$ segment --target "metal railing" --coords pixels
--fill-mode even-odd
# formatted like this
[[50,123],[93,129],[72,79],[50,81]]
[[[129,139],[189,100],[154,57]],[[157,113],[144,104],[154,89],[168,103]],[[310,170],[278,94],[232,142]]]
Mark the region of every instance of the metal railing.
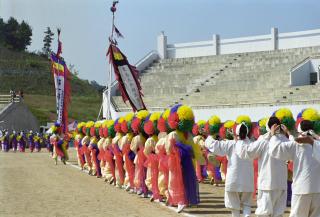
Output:
[[8,94],[9,95],[0,95],[0,104],[6,104],[14,102],[17,103],[17,102],[21,102],[21,97],[18,95],[17,94],[14,98],[13,96]]

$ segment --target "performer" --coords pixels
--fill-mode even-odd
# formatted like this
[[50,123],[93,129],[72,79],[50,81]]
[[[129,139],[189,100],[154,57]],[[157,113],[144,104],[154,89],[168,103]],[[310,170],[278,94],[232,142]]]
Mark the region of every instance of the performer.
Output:
[[135,167],[134,162],[135,154],[134,152],[130,150],[131,143],[134,136],[131,125],[132,125],[132,121],[134,117],[134,113],[131,112],[124,116],[124,120],[121,124],[121,128],[122,132],[126,135],[121,139],[121,145],[122,149],[123,159],[125,171],[125,175],[124,186],[126,190],[126,191],[130,191],[132,193],[134,190],[134,183]]
[[29,148],[31,153],[33,153],[34,149],[34,135],[32,130],[31,129],[28,135],[28,142]]
[[121,140],[124,135],[122,130],[121,129],[121,125],[125,118],[121,117],[117,119],[116,120],[114,126],[115,132],[116,130],[116,135],[112,140],[112,149],[114,157],[115,163],[115,171],[116,183],[116,187],[121,188],[123,187],[125,175],[124,167],[123,162],[122,148],[121,145],[122,145]]
[[3,134],[1,138],[2,150],[4,152],[8,152],[10,149],[9,138],[10,140],[9,136],[10,138],[9,132],[6,130]]
[[81,170],[84,170],[85,164],[85,156],[83,152],[82,151],[82,140],[84,136],[83,129],[85,127],[86,123],[84,122],[79,122],[76,129],[76,134],[74,140],[74,144],[77,154],[77,160],[79,167],[80,165]]
[[33,137],[34,143],[34,147],[36,152],[40,152],[41,150],[41,145],[42,141],[39,133],[35,133],[37,134]]
[[68,150],[68,143],[70,139],[66,133],[64,136],[63,134],[61,138],[59,134],[61,131],[61,127],[58,123],[54,123],[56,124],[52,126],[51,129],[52,136],[50,138],[50,142],[53,146],[53,154],[52,158],[54,159],[56,166],[57,164],[58,157],[60,157],[60,158],[64,165],[66,162],[69,158],[68,157],[67,148]]
[[192,110],[187,106],[179,104],[171,108],[168,120],[170,128],[175,130],[168,135],[166,147],[166,151],[169,157],[168,159],[169,177],[168,187],[169,195],[169,204],[174,205],[178,205],[177,212],[179,213],[188,205],[196,205],[200,202],[199,195],[199,187],[196,176],[195,167],[195,163],[203,157],[200,148],[194,144],[191,133],[194,122],[194,115]]
[[17,137],[17,141],[19,152],[25,152],[26,144],[26,139],[23,131],[21,131],[19,135]]
[[100,138],[97,144],[99,151],[98,157],[97,157],[100,162],[101,174],[104,179],[105,177],[105,168],[104,168],[106,163],[105,156],[105,151],[103,145],[103,144],[108,136],[108,129],[106,125],[107,124],[107,120],[106,120],[104,121],[103,121],[99,129],[99,136]]
[[168,123],[168,118],[170,114],[170,109],[166,109],[161,115],[157,123],[157,128],[159,131],[158,137],[158,141],[155,148],[155,151],[159,159],[159,165],[158,184],[159,192],[162,199],[165,200],[167,205],[168,205],[169,201],[168,184],[169,175],[168,164],[168,157],[166,153],[165,145],[167,138],[168,133],[172,131],[169,126]]
[[[215,186],[219,186],[219,185],[222,181],[220,170],[220,161],[217,160],[217,156],[209,151],[206,147],[204,147],[207,169],[208,176],[211,184],[215,184]],[[206,135],[210,135],[214,138],[218,140],[219,138],[219,130],[221,126],[221,121],[219,117],[215,115],[212,115],[205,125],[205,129]]]
[[101,125],[101,122],[96,122],[93,127],[90,128],[90,135],[91,137],[88,149],[89,149],[91,156],[93,166],[92,169],[92,175],[98,177],[96,178],[100,178],[102,177],[100,165],[100,161],[98,158],[99,153],[99,149],[97,144],[99,139],[99,129]]
[[[255,212],[256,216],[265,216],[278,217],[283,215],[285,211],[286,207],[287,187],[287,165],[285,161],[274,158],[269,155],[268,151],[269,147],[270,131],[271,126],[275,124],[280,124],[279,118],[273,116],[268,119],[266,124],[259,122],[260,131],[257,127],[256,130],[259,130],[259,134],[266,131],[263,129],[267,129],[267,133],[259,136],[258,140],[254,142],[247,146],[242,146],[242,150],[239,152],[239,157],[245,159],[252,159],[258,158],[258,187],[257,208]],[[283,134],[277,136],[281,139]]]
[[[115,176],[115,167],[114,156],[112,146],[112,141],[115,136],[116,133],[114,127],[114,120],[108,120],[106,123],[107,131],[108,129],[107,137],[104,142],[103,144],[104,152],[104,156],[106,163],[104,168],[105,178],[105,182],[109,183],[110,184],[115,184],[116,177]],[[105,133],[104,133],[105,135],[107,134]]]
[[18,136],[16,132],[17,131],[13,131],[13,132],[10,137],[10,143],[14,152],[18,151],[17,150],[17,144],[18,146],[17,137]]
[[[274,124],[271,129],[271,133],[272,137],[270,143],[269,154],[273,157],[284,160],[293,160],[293,172],[292,195],[291,210],[290,217],[307,217],[320,216],[320,187],[319,183],[320,177],[320,163],[313,154],[312,140],[309,142],[304,142],[300,145],[294,141],[294,138],[286,126]],[[314,130],[314,116],[309,116],[315,112],[306,112],[306,114],[302,115],[302,119],[297,128],[299,136],[303,136],[312,135],[312,131]],[[285,142],[278,139],[275,135],[281,129],[285,134],[289,135],[290,141]],[[320,115],[316,115],[317,120]]]
[[[250,144],[250,140],[248,139],[249,129],[251,121],[249,117],[245,116],[241,116],[241,123],[236,125],[235,132],[236,140],[221,141],[215,140],[211,135],[206,139],[205,144],[209,151],[222,156],[226,155],[228,159],[228,170],[226,178],[225,191],[225,207],[231,209],[232,216],[240,216],[241,206],[243,209],[243,216],[249,217],[251,213],[251,206],[252,194],[254,189],[253,182],[253,160],[241,159],[237,154],[242,147]],[[237,119],[239,120],[240,116]]]
[[137,194],[142,196],[140,197],[147,197],[148,191],[147,193],[147,188],[145,183],[146,175],[146,169],[144,166],[145,160],[146,162],[146,157],[144,153],[144,149],[147,136],[147,135],[144,131],[143,126],[147,117],[151,114],[146,110],[140,110],[136,115],[133,120],[131,125],[133,130],[134,134],[136,134],[132,140],[130,147],[131,151],[133,151],[136,155],[134,160],[135,166],[135,175],[134,182]]
[[[203,159],[206,159],[205,146],[204,148],[205,134],[205,127],[206,121],[202,120],[201,120],[194,124],[192,131],[193,136],[195,137],[193,139],[195,146],[196,144],[201,151],[203,156]],[[199,183],[204,181],[204,179],[208,177],[207,170],[207,164],[205,160],[202,162],[196,161],[196,173],[197,179]]]
[[85,167],[88,171],[89,175],[91,175],[93,171],[92,165],[92,161],[89,148],[88,148],[90,141],[90,128],[94,126],[94,122],[92,121],[90,121],[86,123],[86,124],[83,128],[83,132],[85,135],[81,141],[82,146],[81,149],[81,153],[85,156],[85,160],[86,162]]
[[160,202],[158,201],[162,200],[160,193],[158,184],[159,168],[159,158],[155,151],[156,144],[158,141],[158,134],[157,123],[160,117],[161,113],[159,112],[155,112],[150,115],[150,117],[146,119],[144,126],[144,132],[150,137],[146,140],[145,144],[144,153],[146,157],[145,166],[147,169],[147,171],[145,183],[148,189],[148,190],[152,192],[152,195],[150,199],[151,202],[155,200],[155,201]]

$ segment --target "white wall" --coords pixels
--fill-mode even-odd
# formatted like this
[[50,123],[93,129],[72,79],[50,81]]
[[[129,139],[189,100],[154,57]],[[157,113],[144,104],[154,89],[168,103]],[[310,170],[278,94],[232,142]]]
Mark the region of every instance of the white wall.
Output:
[[[320,110],[320,104],[302,104],[300,105],[290,105],[268,106],[245,107],[226,108],[222,108],[202,109],[193,109],[196,121],[201,120],[208,120],[212,115],[216,115],[220,117],[221,121],[231,120],[235,120],[239,115],[248,115],[251,119],[254,122],[259,120],[262,118],[266,117],[270,117],[277,109],[282,108],[289,108],[292,112],[295,119],[296,117],[301,110],[307,108],[314,108],[318,110]],[[114,117],[124,116],[128,112],[120,112]]]
[[[279,49],[285,49],[305,47],[316,46],[320,46],[320,29],[296,32],[284,33],[278,33],[278,28],[271,28],[271,34],[246,37],[227,39],[220,39],[219,35],[214,35],[213,40],[208,41],[204,41],[185,43],[168,44],[166,47],[167,58],[179,58],[194,57],[236,53],[251,52],[265,51]],[[157,52],[164,52],[162,48],[162,50]]]

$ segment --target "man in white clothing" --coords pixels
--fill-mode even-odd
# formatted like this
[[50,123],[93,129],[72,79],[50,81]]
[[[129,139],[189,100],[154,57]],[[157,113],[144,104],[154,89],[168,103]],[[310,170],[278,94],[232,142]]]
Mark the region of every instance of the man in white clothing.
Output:
[[[257,208],[255,212],[256,215],[262,217],[280,217],[283,215],[286,208],[287,190],[287,166],[285,161],[271,157],[268,152],[269,147],[270,131],[271,126],[275,124],[280,125],[280,122],[278,118],[272,115],[269,119],[266,126],[268,133],[259,137],[258,140],[246,146],[242,146],[242,149],[240,153],[238,153],[239,157],[245,159],[253,159],[258,158],[258,187]],[[289,141],[283,133],[279,132],[276,136],[280,141]]]
[[[270,140],[269,154],[273,157],[284,160],[293,160],[293,167],[292,200],[290,217],[320,217],[320,186],[319,182],[320,178],[320,162],[313,156],[313,141],[307,142],[309,143],[298,144],[285,126],[281,125],[281,128],[284,132],[288,134],[291,141],[285,142],[278,139],[274,134],[280,127],[280,126],[275,124],[271,129],[272,138]],[[303,120],[298,128],[299,135],[305,135],[314,128],[311,121]]]
[[250,144],[250,140],[247,138],[248,130],[247,126],[245,124],[241,124],[237,126],[236,134],[239,140],[217,141],[211,135],[206,139],[205,144],[206,148],[211,152],[217,155],[224,156],[226,155],[228,159],[227,173],[226,177],[225,190],[225,207],[231,209],[232,217],[239,217],[240,215],[241,205],[243,208],[243,216],[249,217],[251,213],[251,204],[252,196],[254,188],[253,177],[253,160],[249,159],[242,159],[236,154],[238,147],[240,150],[242,146]]

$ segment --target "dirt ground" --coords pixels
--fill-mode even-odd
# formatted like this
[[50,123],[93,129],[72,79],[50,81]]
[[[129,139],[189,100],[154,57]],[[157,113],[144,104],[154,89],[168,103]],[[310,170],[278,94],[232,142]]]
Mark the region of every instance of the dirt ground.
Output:
[[[207,184],[200,184],[200,197],[201,201],[200,206],[186,209],[183,214],[177,214],[172,210],[159,203],[152,203],[147,199],[140,198],[136,195],[133,195],[104,183],[103,179],[98,179],[78,170],[77,168],[60,163],[56,166],[45,150],[40,153],[0,153],[0,216],[3,217],[21,216],[26,217],[39,217],[52,216],[56,217],[75,216],[83,217],[114,216],[132,216],[136,217],[151,216],[157,217],[168,216],[215,216],[219,217],[230,216],[229,211],[224,208],[224,187],[217,187]],[[70,153],[70,163],[76,166],[75,152],[71,148]],[[287,210],[286,217],[290,213]]]

